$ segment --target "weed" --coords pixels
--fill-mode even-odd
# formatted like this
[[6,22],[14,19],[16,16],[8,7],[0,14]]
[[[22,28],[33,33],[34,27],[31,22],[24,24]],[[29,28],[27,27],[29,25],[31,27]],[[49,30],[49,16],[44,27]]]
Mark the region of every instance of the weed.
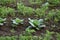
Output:
[[56,5],[60,4],[60,0],[47,0],[52,6],[56,6]]
[[9,14],[15,16],[14,9],[7,7],[9,8],[4,7],[0,7],[0,17],[7,17],[8,15]]
[[16,1],[14,0],[0,0],[0,4],[4,5],[14,3]]
[[46,3],[42,5],[41,8],[37,8],[35,11],[36,15],[40,18],[44,17],[42,18],[44,18],[46,14],[46,10],[48,9],[49,3]]
[[53,19],[54,15],[55,17],[56,12],[54,12],[54,9],[50,11],[49,12],[47,15],[45,20],[48,20]]
[[52,34],[55,32],[50,32],[47,30],[43,40],[51,40],[52,38]]
[[19,12],[23,14],[24,16],[27,15],[29,16],[30,15],[34,13],[34,9],[30,7],[27,7],[22,4],[18,4],[17,8]]
[[57,35],[57,40],[60,40],[60,34],[58,32]]
[[50,11],[49,12],[47,15],[45,20],[53,20],[55,22],[53,23],[58,23],[58,22],[60,19],[60,10],[54,10],[54,9]]
[[33,4],[41,5],[43,2],[42,0],[29,0],[30,3]]

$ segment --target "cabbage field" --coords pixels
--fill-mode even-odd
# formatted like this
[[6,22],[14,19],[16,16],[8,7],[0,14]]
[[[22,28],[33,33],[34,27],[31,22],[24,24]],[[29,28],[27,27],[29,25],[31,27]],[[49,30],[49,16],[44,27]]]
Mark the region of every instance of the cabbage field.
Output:
[[0,0],[0,40],[60,40],[60,0]]

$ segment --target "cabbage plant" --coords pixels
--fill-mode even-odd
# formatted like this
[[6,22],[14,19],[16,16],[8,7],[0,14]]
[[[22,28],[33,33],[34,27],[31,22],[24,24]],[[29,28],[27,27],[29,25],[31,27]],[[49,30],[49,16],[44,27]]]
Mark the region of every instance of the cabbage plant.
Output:
[[33,19],[27,18],[29,19],[29,23],[30,25],[38,30],[39,30],[44,27],[46,27],[45,23],[44,25],[44,20],[42,19],[36,20],[38,19]]
[[13,26],[14,27],[20,24],[23,24],[23,19],[15,18],[17,19],[14,19],[12,20]]
[[6,20],[6,18],[2,19],[4,18],[0,18],[0,24],[1,26],[5,24],[3,23],[7,23],[5,22]]

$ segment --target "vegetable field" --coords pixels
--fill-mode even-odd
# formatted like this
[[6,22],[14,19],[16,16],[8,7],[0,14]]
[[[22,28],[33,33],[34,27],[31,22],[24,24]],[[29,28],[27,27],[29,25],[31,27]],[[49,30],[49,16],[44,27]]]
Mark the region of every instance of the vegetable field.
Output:
[[60,40],[60,0],[0,0],[0,40]]

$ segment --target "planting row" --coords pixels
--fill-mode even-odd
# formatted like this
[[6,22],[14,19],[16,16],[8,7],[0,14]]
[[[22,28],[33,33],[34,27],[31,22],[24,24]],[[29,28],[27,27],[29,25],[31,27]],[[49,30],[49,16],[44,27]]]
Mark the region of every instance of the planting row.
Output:
[[34,9],[30,7],[27,7],[22,4],[18,4],[17,10],[18,9],[17,11],[12,8],[6,7],[0,7],[0,17],[4,18],[8,16],[9,15],[14,16],[12,17],[16,17],[17,13],[19,17],[20,15],[24,16],[28,16],[26,17],[33,15],[37,17],[42,18],[45,20],[52,20],[57,23],[60,21],[60,10],[56,9],[52,9],[47,12],[45,12],[49,9],[47,5],[43,6],[41,6],[41,8]]
[[[24,35],[26,36],[21,35],[17,36],[2,36],[1,35],[0,40],[60,40],[60,34],[58,32],[57,35],[54,37],[56,37],[55,39],[52,35],[55,33],[53,32],[46,31],[46,32],[47,33],[42,36],[33,36],[29,35],[31,36],[28,36]],[[44,36],[44,37],[43,38],[43,36]]]
[[[28,18],[29,22],[30,25],[26,28],[26,31],[31,32],[35,32],[35,30],[33,29],[40,30],[42,30],[40,29],[46,27],[45,23],[44,25],[44,20],[42,19],[36,20],[38,19],[32,19]],[[14,18],[16,19],[11,19],[11,24],[13,25],[10,25],[14,28],[15,28],[19,25],[21,24],[22,26],[24,23],[24,19]],[[6,20],[6,18],[2,19],[4,18],[0,18],[0,26],[2,26],[7,23]]]
[[[25,24],[27,25],[27,28],[24,30],[30,33],[36,32],[36,30],[40,30],[46,28],[47,27],[49,23],[49,21],[47,25],[46,22],[48,22],[44,19],[34,19],[28,18],[29,21],[27,23],[30,25]],[[11,28],[17,28],[19,24],[20,25],[24,25],[25,23],[24,24],[25,20],[24,19],[16,18],[12,19],[10,21],[11,24],[9,25],[13,27]],[[8,19],[5,18],[0,18],[0,26],[3,26],[7,24],[6,20]],[[57,27],[58,29],[60,25],[57,25],[60,23],[56,21],[55,23],[54,21],[54,24],[48,26],[50,26],[54,28]],[[49,28],[50,27],[48,27],[48,28]]]
[[16,0],[0,0],[0,5],[8,5],[16,2]]
[[[29,0],[27,1],[31,4],[35,4],[40,5],[46,2],[48,2],[51,6],[55,6],[60,4],[60,0]],[[3,1],[0,0],[0,4],[4,5],[9,4],[7,5],[14,3],[12,4],[16,3],[16,0],[2,0]],[[23,0],[17,0],[19,2],[25,1]]]
[[[0,10],[1,10],[0,13],[0,17],[7,17],[8,14],[12,15],[10,16],[15,16],[17,14],[25,16],[30,16],[34,14],[35,14],[35,16],[41,17],[45,16],[45,12],[48,8],[48,6],[47,5],[40,7],[42,8],[37,8],[36,10],[30,7],[27,7],[22,4],[23,3],[18,3],[17,6],[17,10],[15,10],[12,8],[6,7],[2,7],[1,5]],[[17,13],[14,12],[18,11],[17,12]]]
[[[60,10],[56,9],[53,9],[49,10],[46,14],[46,12],[49,8],[48,9],[48,5],[41,6],[41,8],[34,9],[30,7],[27,7],[22,4],[18,4],[17,8],[18,10],[17,11],[19,12],[15,13],[15,10],[12,8],[7,7],[9,8],[6,7],[0,7],[0,17],[7,17],[8,13],[9,14],[12,16],[16,16],[17,14],[25,16],[29,16],[30,15],[31,17],[32,14],[39,17],[40,18],[47,18],[45,17],[54,18],[52,16],[56,17],[57,19],[56,15],[57,16],[59,17],[60,15],[60,11],[59,13]],[[56,16],[54,16],[55,14]]]

